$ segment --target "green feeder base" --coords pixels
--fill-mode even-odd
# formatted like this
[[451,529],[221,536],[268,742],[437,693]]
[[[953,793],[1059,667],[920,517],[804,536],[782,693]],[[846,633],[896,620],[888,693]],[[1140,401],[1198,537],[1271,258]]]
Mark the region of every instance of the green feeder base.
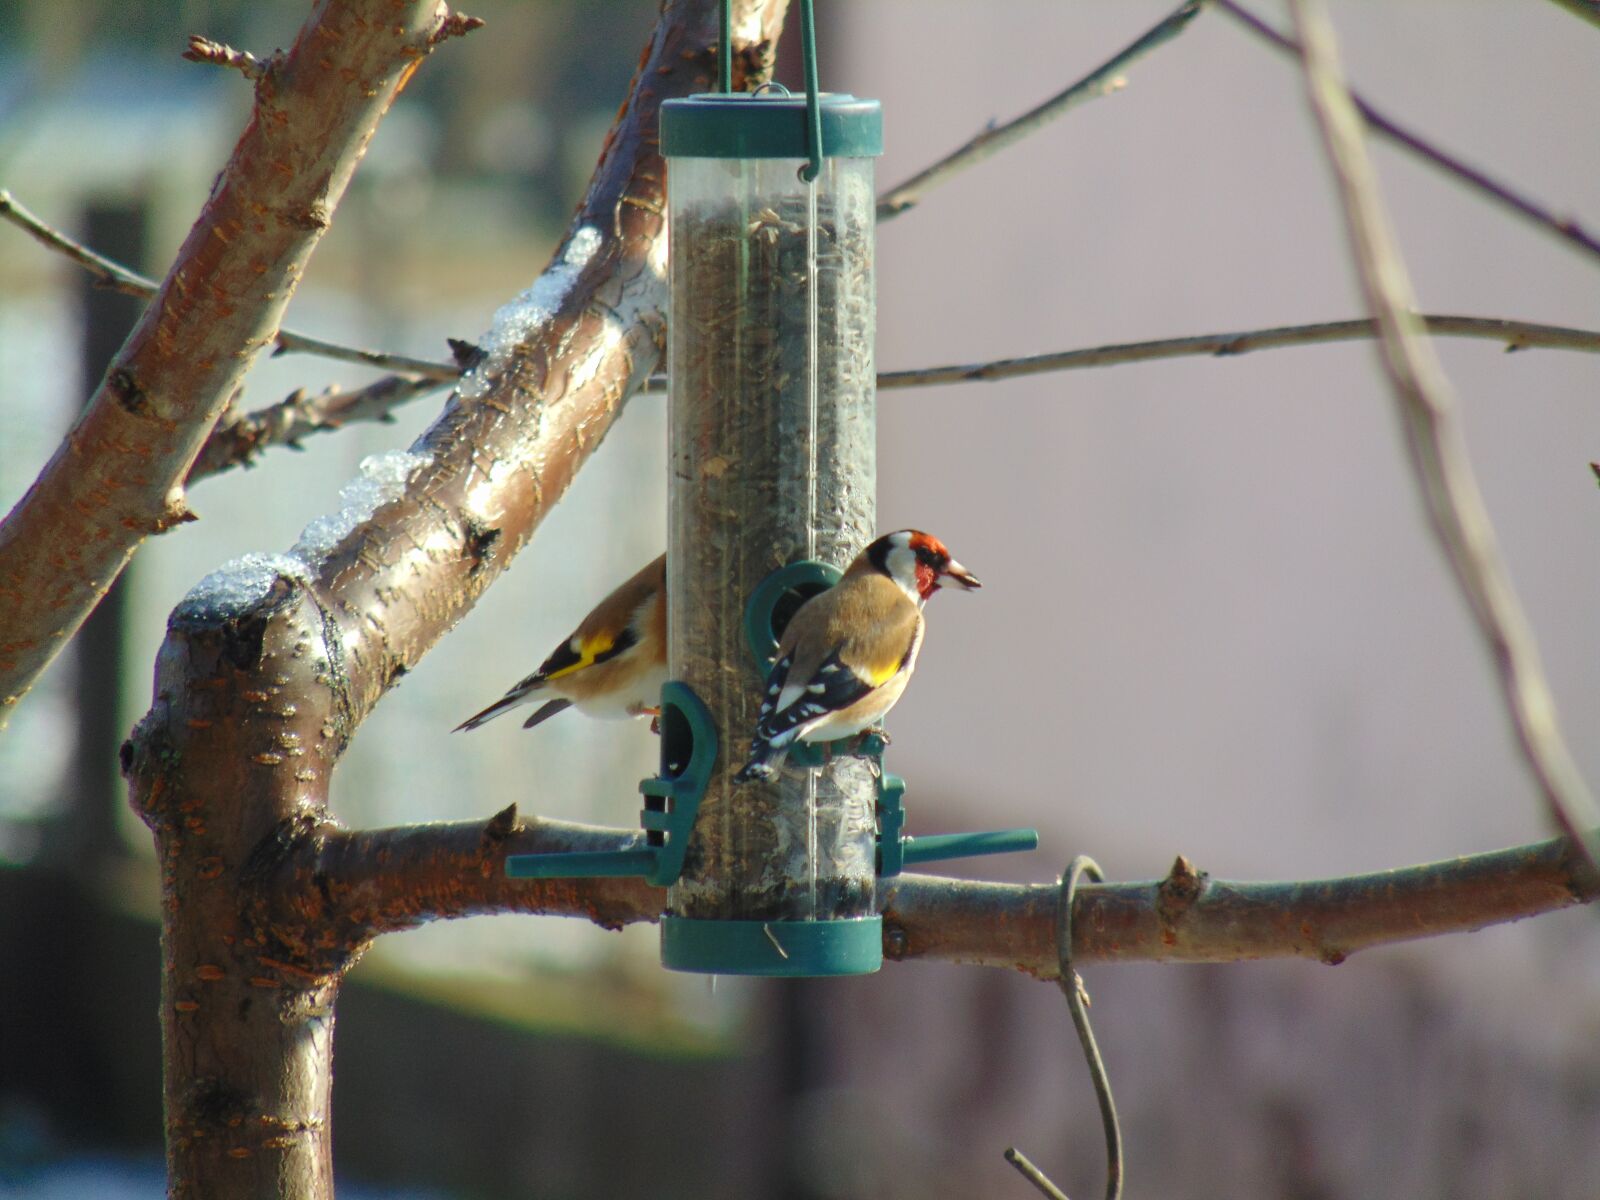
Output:
[[882,918],[878,916],[812,921],[776,920],[771,921],[696,919],[664,915],[661,921],[661,956],[663,965],[672,970],[713,974],[782,977],[817,977],[868,974],[879,970],[882,960]]

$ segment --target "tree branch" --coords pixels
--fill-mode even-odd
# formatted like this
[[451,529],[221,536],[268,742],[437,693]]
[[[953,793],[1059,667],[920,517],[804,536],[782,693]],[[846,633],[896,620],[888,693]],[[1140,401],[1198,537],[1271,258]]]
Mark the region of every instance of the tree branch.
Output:
[[[1058,371],[1113,366],[1195,356],[1230,357],[1261,350],[1369,339],[1377,335],[1377,327],[1370,317],[1312,324],[1114,344],[1004,359],[878,373],[877,388],[881,391],[976,381],[996,381]],[[1418,316],[1431,334],[1504,342],[1507,352],[1541,348],[1600,353],[1600,332],[1507,319],[1441,315]],[[666,393],[670,383],[665,375],[653,375],[642,390],[652,393]]]
[[[154,832],[162,871],[162,1010],[171,1195],[182,1200],[201,1195],[274,1195],[283,1200],[323,1200],[331,1192],[327,1118],[332,1072],[331,1018],[339,984],[330,928],[316,923],[334,891],[282,895],[280,865],[326,825],[329,778],[353,734],[376,701],[461,617],[530,537],[660,356],[666,305],[664,169],[655,144],[659,100],[709,89],[716,72],[717,0],[667,0],[585,197],[553,262],[526,293],[501,309],[457,395],[410,453],[376,458],[344,493],[345,507],[313,522],[288,554],[247,556],[202,580],[174,610],[157,663],[154,701],[121,754],[133,806]],[[784,0],[737,0],[735,11],[741,70],[756,82],[768,67],[784,11]]]
[[1456,404],[1443,371],[1415,315],[1415,301],[1400,252],[1384,213],[1375,172],[1366,151],[1359,114],[1344,84],[1331,26],[1318,0],[1290,0],[1301,42],[1307,87],[1347,223],[1354,261],[1367,303],[1380,329],[1381,359],[1401,415],[1410,454],[1435,532],[1499,670],[1503,694],[1518,741],[1557,826],[1582,849],[1592,869],[1600,860],[1600,814],[1566,745],[1532,632],[1496,544],[1495,532],[1473,471]]
[[[1111,366],[1191,356],[1234,356],[1254,351],[1373,338],[1377,333],[1376,324],[1368,318],[1117,344],[970,363],[878,373],[879,391],[982,380],[994,381],[1056,371]],[[380,419],[389,408],[434,389],[415,385],[418,380],[432,380],[437,387],[458,380],[461,369],[451,364],[350,347],[285,330],[279,332],[277,353],[296,351],[398,371],[409,378],[380,380],[359,392],[346,394],[336,419],[317,426],[299,422],[291,435],[271,436],[294,397],[236,420],[241,427],[230,431],[223,422],[191,472],[190,482],[239,463],[240,443],[246,444],[245,459],[271,444],[292,444],[300,436],[359,420]],[[1420,317],[1431,334],[1505,342],[1507,351],[1542,348],[1600,352],[1600,332],[1509,319],[1425,314]],[[63,236],[0,191],[0,216],[12,220],[47,245],[69,256],[111,285],[140,296],[152,294],[157,285]],[[669,389],[666,375],[652,375],[639,390],[660,395]],[[364,393],[374,400],[372,408],[358,400]]]
[[[976,381],[995,381],[1049,372],[1109,366],[1193,356],[1230,357],[1261,350],[1368,339],[1377,335],[1377,325],[1372,319],[1359,319],[1110,345],[998,360],[879,373],[877,387],[881,390]],[[1424,314],[1418,318],[1431,333],[1504,342],[1507,352],[1538,347],[1600,353],[1600,332],[1503,319]]]
[[1126,85],[1119,73],[1145,54],[1177,36],[1199,12],[1205,0],[1187,0],[1180,7],[1115,56],[1061,92],[1009,122],[983,130],[958,149],[883,194],[878,201],[876,215],[879,222],[889,220],[916,205],[927,190],[947,181],[951,176],[986,159],[1035,132],[1083,101],[1111,94]]
[[299,450],[301,441],[312,434],[336,430],[357,422],[394,423],[393,410],[411,400],[447,386],[439,380],[390,376],[351,392],[333,385],[314,396],[300,388],[275,404],[246,413],[230,409],[225,412],[203,446],[187,478],[186,485],[236,467],[250,467],[265,449],[278,444]]
[[[5,641],[0,644],[0,725],[93,608],[144,538],[191,518],[182,486],[193,460],[260,348],[270,342],[298,280],[378,122],[423,57],[448,12],[441,0],[353,0],[318,4],[281,67],[268,70],[257,85],[254,115],[163,284],[62,445],[0,528],[0,609],[7,613]],[[326,46],[340,45],[340,71],[326,69]]]
[[[1349,98],[1362,118],[1374,131],[1441,170],[1456,180],[1537,226],[1600,259],[1600,244],[1584,230],[1575,218],[1558,216],[1545,206],[1437,148],[1417,134],[1401,126],[1365,100],[1359,93],[1348,91]],[[1287,54],[1300,57],[1304,49],[1296,41],[1282,34],[1232,0],[1215,0],[1219,7],[1260,38]]]
[[[1221,962],[1295,956],[1335,964],[1361,949],[1503,923],[1594,901],[1600,888],[1566,838],[1367,875],[1293,883],[1215,881],[1180,857],[1165,880],[1081,886],[1073,917],[1075,962]],[[608,928],[658,919],[667,893],[635,879],[508,880],[503,861],[511,854],[630,849],[641,843],[640,833],[543,820],[517,821],[515,806],[491,819],[351,832],[328,826],[312,831],[281,859],[271,886],[276,926],[292,929],[309,912],[320,930],[334,929],[338,956],[353,955],[373,937],[437,919],[510,912],[583,917]],[[884,883],[879,903],[885,915],[885,954],[896,961],[935,960],[1003,967],[1050,979],[1055,976],[1058,884],[1006,884],[907,874]]]
[[[62,254],[86,269],[106,286],[122,293],[148,299],[158,294],[160,284],[88,248],[46,223],[22,205],[8,191],[0,190],[0,217],[17,226],[48,248]],[[337,360],[371,366],[441,382],[453,382],[459,375],[459,368],[451,364],[390,353],[346,346],[287,329],[279,329],[273,339],[276,354],[302,352]]]

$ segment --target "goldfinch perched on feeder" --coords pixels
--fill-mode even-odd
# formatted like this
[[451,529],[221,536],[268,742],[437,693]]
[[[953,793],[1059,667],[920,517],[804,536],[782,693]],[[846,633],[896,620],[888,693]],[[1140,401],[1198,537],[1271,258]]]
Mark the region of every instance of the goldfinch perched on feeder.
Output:
[[748,762],[735,778],[740,782],[773,777],[793,741],[822,742],[848,737],[875,726],[900,698],[915,666],[924,631],[923,603],[949,579],[970,591],[981,586],[979,580],[954,559],[939,540],[918,530],[904,530],[881,536],[862,551],[835,586],[809,599],[797,610],[784,632],[769,676]]
[[661,555],[607,596],[535,672],[514,685],[500,700],[456,727],[456,731],[474,729],[502,714],[545,695],[553,696],[522,724],[526,730],[573,706],[587,715],[605,718],[657,716],[661,688],[667,678],[665,554]]

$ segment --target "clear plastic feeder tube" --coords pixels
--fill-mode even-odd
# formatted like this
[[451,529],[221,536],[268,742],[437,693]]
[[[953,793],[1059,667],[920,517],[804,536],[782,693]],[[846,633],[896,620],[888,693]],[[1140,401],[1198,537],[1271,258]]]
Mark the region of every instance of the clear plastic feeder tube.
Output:
[[[695,131],[675,137],[664,119],[670,231],[669,406],[669,672],[704,699],[715,718],[722,748],[670,906],[677,917],[730,920],[834,920],[875,914],[874,779],[866,761],[841,756],[816,769],[789,762],[774,781],[736,785],[731,778],[745,762],[762,697],[765,665],[753,661],[744,634],[745,601],[767,574],[792,561],[812,557],[842,568],[875,535],[874,148],[858,155],[832,154],[832,145],[859,146],[847,136],[823,142],[828,154],[814,183],[802,181],[803,140],[790,156],[760,157],[788,135],[755,136],[755,156],[727,157]],[[731,125],[792,121],[804,98],[714,97],[723,106],[742,104]],[[832,96],[823,102],[869,107],[876,136],[877,104]]]

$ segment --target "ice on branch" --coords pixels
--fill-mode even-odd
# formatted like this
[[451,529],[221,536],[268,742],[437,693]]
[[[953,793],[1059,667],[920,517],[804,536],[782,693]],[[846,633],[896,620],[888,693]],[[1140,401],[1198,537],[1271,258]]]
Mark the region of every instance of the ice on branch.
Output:
[[290,554],[304,563],[318,563],[358,526],[372,517],[379,507],[401,496],[410,473],[430,463],[430,456],[402,451],[392,451],[383,454],[368,456],[361,462],[358,475],[340,489],[338,510],[315,518],[305,527]]
[[266,597],[277,577],[300,578],[305,575],[305,562],[288,555],[250,553],[229,562],[202,578],[184,597],[175,610],[174,616],[206,622],[244,612]]
[[265,598],[278,577],[304,581],[314,577],[323,558],[362,523],[370,519],[382,505],[400,497],[411,474],[432,461],[429,455],[402,451],[392,451],[363,458],[358,475],[340,489],[338,510],[313,519],[287,554],[250,553],[229,562],[197,583],[178,605],[174,615],[193,620],[212,621],[244,613]]
[[484,358],[462,378],[458,391],[463,400],[479,400],[487,395],[491,382],[504,371],[518,345],[555,314],[577,277],[593,258],[603,241],[599,230],[592,226],[582,226],[572,235],[560,260],[554,263],[527,289],[497,310],[489,330],[478,343]]

